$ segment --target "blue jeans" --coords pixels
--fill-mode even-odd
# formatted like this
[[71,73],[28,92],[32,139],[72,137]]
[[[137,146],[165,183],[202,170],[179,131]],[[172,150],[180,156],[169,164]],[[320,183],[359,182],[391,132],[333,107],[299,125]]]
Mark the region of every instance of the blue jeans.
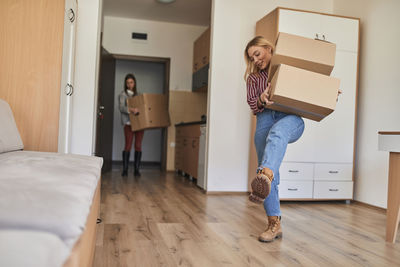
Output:
[[298,140],[301,136],[304,130],[304,122],[302,118],[296,115],[290,115],[282,112],[265,109],[263,112],[257,113],[257,121],[255,135],[254,139],[258,158],[258,164],[259,168],[268,167],[274,172],[274,178],[271,185],[271,191],[268,197],[264,201],[264,208],[268,216],[281,216],[278,186],[280,182],[279,169],[287,148],[288,143],[292,143]]

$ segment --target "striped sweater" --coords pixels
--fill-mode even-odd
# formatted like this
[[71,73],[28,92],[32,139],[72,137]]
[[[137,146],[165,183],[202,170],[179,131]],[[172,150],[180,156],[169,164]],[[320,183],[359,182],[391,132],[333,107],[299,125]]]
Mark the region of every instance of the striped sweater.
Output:
[[254,114],[261,112],[265,109],[263,108],[259,108],[257,104],[258,97],[264,92],[267,87],[268,79],[268,75],[266,71],[265,70],[261,70],[259,74],[250,74],[247,79],[246,86],[247,84],[247,101],[250,107]]

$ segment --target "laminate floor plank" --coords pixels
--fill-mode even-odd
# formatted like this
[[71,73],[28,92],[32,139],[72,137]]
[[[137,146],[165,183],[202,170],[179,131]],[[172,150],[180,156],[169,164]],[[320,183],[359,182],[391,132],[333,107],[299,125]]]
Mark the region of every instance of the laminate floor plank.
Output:
[[283,238],[270,243],[262,243],[257,240],[259,234],[265,229],[267,221],[263,206],[249,202],[246,195],[206,195],[191,181],[175,173],[162,173],[156,170],[142,170],[142,177],[133,177],[132,172],[126,177],[120,177],[120,171],[112,171],[103,175],[100,214],[103,223],[98,224],[94,267],[167,266],[199,266],[203,267],[236,266],[400,266],[400,232],[397,238],[397,242],[393,244],[385,242],[386,215],[383,211],[355,203],[347,204],[343,202],[281,202],[282,216]]

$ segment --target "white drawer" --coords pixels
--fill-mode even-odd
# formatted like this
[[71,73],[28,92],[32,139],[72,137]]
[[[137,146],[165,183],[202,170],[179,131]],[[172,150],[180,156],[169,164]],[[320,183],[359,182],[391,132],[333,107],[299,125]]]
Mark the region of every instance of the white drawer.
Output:
[[313,190],[313,181],[282,181],[281,179],[279,187],[279,193],[280,199],[297,199],[312,198]]
[[316,163],[315,165],[314,176],[314,180],[333,181],[352,181],[352,172],[353,164],[328,164]]
[[318,181],[314,181],[314,199],[352,199],[353,197],[353,182],[332,182]]
[[313,180],[314,164],[312,163],[299,163],[287,162],[283,162],[281,165],[279,172],[280,172],[280,179],[287,180]]

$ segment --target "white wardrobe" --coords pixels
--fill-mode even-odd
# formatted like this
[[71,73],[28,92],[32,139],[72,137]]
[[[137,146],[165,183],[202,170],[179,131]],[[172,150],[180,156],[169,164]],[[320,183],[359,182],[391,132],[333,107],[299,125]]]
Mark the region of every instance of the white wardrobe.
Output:
[[[311,200],[315,199],[324,200],[338,199],[349,200],[353,198],[353,187],[354,177],[353,170],[354,162],[357,96],[358,59],[359,37],[359,19],[355,18],[342,17],[318,13],[281,8],[277,8],[257,23],[257,35],[263,35],[263,30],[267,27],[272,28],[274,32],[284,32],[311,38],[324,40],[335,43],[337,47],[336,53],[335,66],[331,75],[340,79],[341,83],[340,88],[343,92],[339,97],[336,109],[331,115],[319,122],[304,119],[305,123],[305,130],[302,137],[296,142],[288,146],[287,151],[280,169],[280,180],[279,193],[282,200]],[[249,180],[254,176],[257,161],[253,141],[251,142],[249,173]],[[253,118],[251,139],[253,140],[255,120]]]

